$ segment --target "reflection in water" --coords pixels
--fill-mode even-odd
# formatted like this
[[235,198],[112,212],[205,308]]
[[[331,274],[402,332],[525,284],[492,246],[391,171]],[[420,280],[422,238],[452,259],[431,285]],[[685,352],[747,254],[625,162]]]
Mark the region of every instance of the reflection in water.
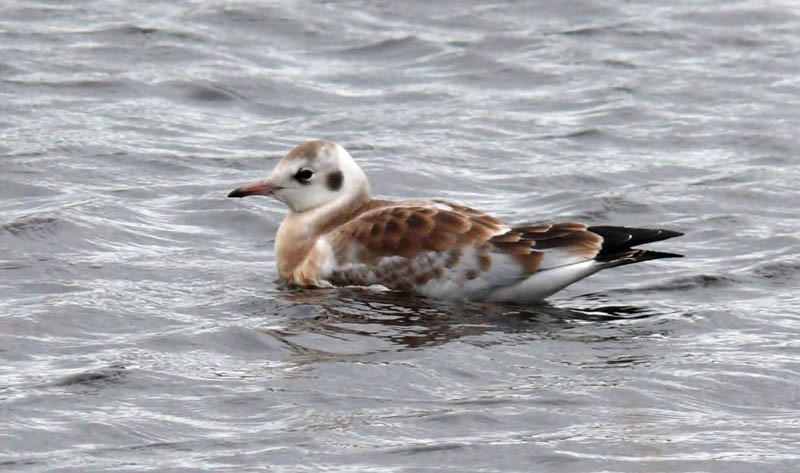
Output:
[[555,307],[551,305],[521,306],[455,301],[439,301],[392,292],[383,292],[349,288],[336,290],[305,290],[285,293],[278,297],[293,308],[282,312],[291,314],[280,327],[261,330],[292,349],[296,355],[316,360],[367,355],[382,352],[391,352],[437,346],[459,339],[483,346],[509,342],[508,334],[516,334],[521,341],[540,339],[572,339],[586,343],[652,335],[658,328],[648,324],[625,324],[617,330],[605,330],[609,324],[649,318],[660,314],[649,308],[608,304],[589,307]]

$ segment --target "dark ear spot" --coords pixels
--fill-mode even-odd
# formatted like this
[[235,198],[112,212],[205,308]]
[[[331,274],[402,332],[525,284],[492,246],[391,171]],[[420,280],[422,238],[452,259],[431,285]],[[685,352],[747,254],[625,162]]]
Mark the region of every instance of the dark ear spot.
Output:
[[343,183],[343,176],[342,172],[337,170],[337,171],[330,173],[327,177],[327,187],[332,191],[336,191],[340,189]]

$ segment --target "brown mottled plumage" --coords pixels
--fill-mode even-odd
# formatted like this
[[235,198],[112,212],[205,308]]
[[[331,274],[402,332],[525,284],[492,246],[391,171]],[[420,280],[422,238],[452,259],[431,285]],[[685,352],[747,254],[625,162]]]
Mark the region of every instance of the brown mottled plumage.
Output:
[[457,297],[522,302],[537,301],[572,283],[604,268],[651,259],[679,256],[672,254],[637,249],[632,246],[675,237],[681,233],[665,230],[602,226],[592,227],[576,222],[510,227],[499,219],[460,204],[438,200],[392,201],[371,199],[366,177],[347,152],[336,144],[324,141],[311,141],[296,147],[276,167],[266,179],[232,191],[228,196],[272,195],[291,208],[276,238],[276,260],[281,277],[291,283],[303,286],[380,285],[392,289],[440,297]]

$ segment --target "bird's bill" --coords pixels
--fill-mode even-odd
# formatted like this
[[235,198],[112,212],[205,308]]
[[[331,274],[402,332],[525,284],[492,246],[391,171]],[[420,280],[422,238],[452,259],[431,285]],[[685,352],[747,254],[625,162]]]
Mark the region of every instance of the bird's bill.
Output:
[[240,187],[230,192],[227,197],[238,198],[254,195],[271,195],[276,188],[276,187],[263,181],[248,184]]

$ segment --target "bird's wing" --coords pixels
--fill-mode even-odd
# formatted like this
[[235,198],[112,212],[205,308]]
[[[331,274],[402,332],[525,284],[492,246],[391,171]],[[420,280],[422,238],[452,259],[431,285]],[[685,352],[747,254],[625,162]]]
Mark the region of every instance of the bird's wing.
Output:
[[456,207],[436,202],[430,202],[428,206],[421,202],[415,202],[409,205],[400,204],[368,211],[328,233],[326,238],[333,248],[338,263],[366,262],[370,263],[384,257],[400,257],[412,259],[426,252],[445,252],[479,246],[484,244],[494,236],[504,232],[508,228],[501,220],[465,207]]
[[512,228],[503,234],[493,237],[489,242],[501,252],[518,256],[520,260],[530,261],[526,266],[527,273],[531,274],[537,271],[593,260],[600,252],[603,245],[603,238],[596,233],[589,231],[587,225],[579,222],[563,222],[563,223],[521,226]]
[[325,238],[333,251],[336,263],[327,277],[333,284],[382,284],[394,289],[409,289],[422,286],[432,281],[447,282],[457,289],[471,284],[482,289],[516,283],[541,270],[593,259],[602,245],[602,237],[587,230],[586,225],[572,222],[550,225],[527,226],[511,228],[498,219],[468,207],[438,200],[429,204],[399,205],[376,209],[365,213],[328,233]]

